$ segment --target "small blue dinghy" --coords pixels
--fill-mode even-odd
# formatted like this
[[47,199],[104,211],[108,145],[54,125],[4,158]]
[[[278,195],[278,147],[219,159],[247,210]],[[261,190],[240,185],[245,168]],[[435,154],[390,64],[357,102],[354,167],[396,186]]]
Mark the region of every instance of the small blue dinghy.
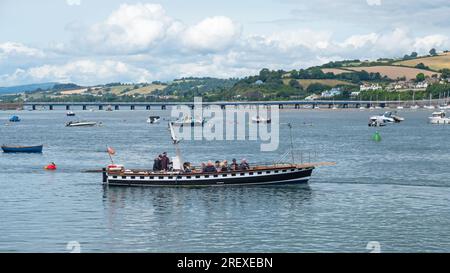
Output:
[[42,153],[43,147],[43,145],[33,146],[10,146],[2,145],[1,148],[2,149],[4,153]]
[[20,122],[20,118],[17,116],[16,115],[12,116],[9,120],[11,122]]

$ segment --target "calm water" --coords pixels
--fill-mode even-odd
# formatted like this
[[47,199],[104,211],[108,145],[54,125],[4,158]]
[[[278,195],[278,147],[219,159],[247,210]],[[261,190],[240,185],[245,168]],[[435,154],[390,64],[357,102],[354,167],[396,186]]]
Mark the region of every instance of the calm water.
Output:
[[[379,241],[384,252],[409,252],[450,251],[450,181],[449,177],[450,148],[447,142],[450,132],[450,126],[431,126],[426,123],[429,111],[405,111],[401,113],[407,120],[403,123],[378,129],[383,139],[379,144],[369,140],[375,129],[367,126],[368,116],[377,112],[310,110],[284,110],[281,114],[281,123],[293,122],[295,148],[318,153],[319,161],[336,161],[338,166],[318,168],[308,186],[277,186],[210,188],[103,188],[100,175],[81,172],[87,169],[97,169],[108,163],[105,145],[113,146],[117,152],[115,160],[130,167],[146,168],[152,166],[152,157],[163,151],[174,153],[165,124],[149,126],[145,122],[148,111],[101,111],[91,112],[75,109],[79,118],[104,122],[104,127],[86,128],[66,128],[63,124],[69,120],[62,110],[49,111],[19,112],[23,122],[9,126],[4,125],[13,112],[0,112],[0,143],[29,145],[45,143],[44,153],[40,155],[0,154],[0,252],[67,252],[66,246],[69,241],[79,241],[82,252],[230,252],[368,252],[365,247],[369,241]],[[203,141],[183,142],[181,146],[185,159],[195,162],[211,159],[226,159],[246,157],[250,162],[271,160],[289,148],[289,130],[282,124],[280,149],[276,152],[260,153],[258,142],[209,142]],[[46,172],[41,168],[52,160],[60,167],[56,173]],[[151,111],[151,113],[168,117],[171,111]],[[313,123],[309,127],[302,123]]]

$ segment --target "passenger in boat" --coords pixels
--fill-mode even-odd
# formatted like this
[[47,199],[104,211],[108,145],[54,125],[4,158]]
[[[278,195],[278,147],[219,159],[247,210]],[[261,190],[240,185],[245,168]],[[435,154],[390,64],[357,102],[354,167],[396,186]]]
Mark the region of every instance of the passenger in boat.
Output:
[[222,172],[226,172],[229,171],[229,167],[227,161],[228,160],[224,160],[221,164],[221,170]]
[[206,172],[206,165],[203,161],[201,164],[201,172]]
[[193,172],[192,171],[190,162],[185,162],[183,165],[184,172],[189,173]]
[[168,157],[167,156],[167,152],[164,152],[161,159],[161,170],[167,171],[169,169],[169,165],[170,161]]
[[248,170],[250,167],[246,160],[247,159],[242,159],[239,167],[240,170]]
[[205,168],[204,172],[210,173],[214,173],[218,171],[217,170],[213,164],[212,161],[208,161],[208,162]]
[[161,162],[162,156],[161,154],[159,155],[154,159],[153,170],[154,171],[160,171],[161,169]]
[[237,163],[235,157],[234,159],[233,157],[232,162],[229,168],[231,169],[229,170],[236,171],[239,169],[239,165]]
[[214,167],[215,167],[217,172],[220,172],[221,170],[221,165],[220,161],[216,160],[218,161],[215,161],[215,163]]

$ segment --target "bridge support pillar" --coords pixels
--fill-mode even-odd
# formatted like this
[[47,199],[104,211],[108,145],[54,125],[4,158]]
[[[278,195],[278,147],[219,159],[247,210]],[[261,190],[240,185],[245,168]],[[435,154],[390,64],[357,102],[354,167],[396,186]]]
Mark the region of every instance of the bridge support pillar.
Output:
[[189,105],[190,109],[194,110],[195,106],[194,108],[194,105]]
[[371,107],[371,103],[368,103],[367,106],[367,108],[370,108]]
[[36,110],[36,105],[32,105],[32,110]]
[[161,110],[166,110],[166,105],[162,105],[161,108]]
[[283,109],[285,107],[281,104],[279,104],[279,109]]
[[130,110],[135,110],[135,106],[133,105],[131,105],[130,108]]
[[151,106],[149,105],[147,105],[146,108],[146,110],[151,110]]
[[295,104],[295,109],[300,109],[300,105],[299,104]]
[[333,106],[333,104],[329,104],[328,107],[330,110]]
[[119,110],[120,109],[119,105],[115,105],[114,108],[115,110]]
[[343,104],[343,108],[348,108],[348,104]]
[[226,106],[225,105],[221,105],[221,109],[224,110],[225,110]]
[[49,105],[49,110],[53,110],[53,105]]
[[82,110],[87,110],[87,106],[85,105],[83,105],[82,108]]
[[103,110],[103,105],[99,105],[98,108],[98,110]]
[[360,104],[358,102],[356,105],[355,103],[355,108],[360,108]]
[[66,105],[66,110],[70,110],[70,105]]

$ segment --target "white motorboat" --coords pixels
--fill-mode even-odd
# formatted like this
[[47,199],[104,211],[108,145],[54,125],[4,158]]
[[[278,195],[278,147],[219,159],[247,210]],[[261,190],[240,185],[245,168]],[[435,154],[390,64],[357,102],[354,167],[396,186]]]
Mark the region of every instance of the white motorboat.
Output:
[[97,122],[83,121],[71,121],[67,123],[66,122],[66,127],[91,127],[97,125]]
[[396,111],[393,112],[389,111],[383,114],[384,117],[392,118],[393,119],[395,123],[397,123],[401,122],[405,120],[403,117],[398,116]]
[[191,127],[198,126],[202,126],[205,124],[206,120],[204,119],[195,118],[187,116],[183,117],[185,118],[180,118],[180,119],[170,123],[174,126],[193,126]]
[[433,112],[431,117],[429,117],[429,122],[432,124],[450,124],[450,118],[448,118],[446,117],[446,113],[443,111],[436,111],[438,112]]
[[68,116],[75,116],[75,113],[71,111],[69,111],[65,114]]
[[394,123],[395,121],[392,117],[388,117],[384,115],[376,115],[378,116],[373,116],[369,118],[369,121],[368,126],[374,127],[373,126],[377,127],[380,126],[384,126],[388,124]]
[[409,107],[411,108],[409,109],[416,110],[420,108],[418,105],[413,105]]
[[262,118],[258,116],[252,118],[252,122],[257,123],[271,123],[271,119]]
[[154,124],[160,123],[160,118],[161,120],[160,116],[151,116],[147,119],[147,123]]

